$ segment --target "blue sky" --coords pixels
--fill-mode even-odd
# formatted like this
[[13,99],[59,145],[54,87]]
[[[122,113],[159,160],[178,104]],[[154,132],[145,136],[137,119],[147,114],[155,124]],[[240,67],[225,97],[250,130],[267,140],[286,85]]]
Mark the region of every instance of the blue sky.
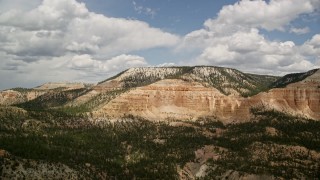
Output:
[[168,66],[203,65],[224,66],[238,69],[245,72],[265,74],[283,75],[287,73],[306,71],[320,66],[320,0],[252,0],[225,0],[221,1],[215,0],[106,0],[0,0],[0,70],[0,89],[4,89],[18,86],[31,87],[47,82],[66,81],[98,82],[127,68],[143,66]]
[[[181,35],[185,35],[195,30],[202,28],[204,22],[208,19],[216,17],[223,6],[232,5],[238,2],[237,0],[225,0],[221,1],[211,0],[203,0],[199,1],[191,0],[137,0],[133,1],[127,0],[110,0],[106,1],[102,0],[80,0],[85,3],[89,10],[106,15],[106,16],[135,19],[147,22],[150,26],[160,28],[169,32]],[[295,35],[297,34],[278,31],[267,31],[263,32],[271,39],[284,40],[291,40],[298,44],[302,44],[315,33],[319,33],[320,29],[320,22],[319,13],[312,21],[309,15],[302,14],[300,18],[294,19],[291,23],[291,25],[302,28],[305,27],[310,27],[310,32],[305,34]],[[145,8],[149,8],[154,12],[154,16],[146,12]],[[142,12],[137,11],[134,6],[143,8]]]
[[[175,33],[182,35],[186,34],[194,30],[198,29],[202,27],[204,21],[215,16],[222,6],[228,4],[232,4],[236,2],[235,0],[214,1],[212,0],[201,0],[201,2],[193,0],[137,0],[133,1],[127,0],[110,0],[106,1],[100,0],[86,0],[85,2],[87,6],[90,10],[110,16],[114,17],[131,18],[141,20],[149,23],[151,26],[160,28],[170,32]],[[143,7],[145,9],[141,12],[138,12],[134,5],[134,1],[136,3],[136,7]],[[150,8],[155,14],[153,16],[149,13],[145,12],[146,8]]]

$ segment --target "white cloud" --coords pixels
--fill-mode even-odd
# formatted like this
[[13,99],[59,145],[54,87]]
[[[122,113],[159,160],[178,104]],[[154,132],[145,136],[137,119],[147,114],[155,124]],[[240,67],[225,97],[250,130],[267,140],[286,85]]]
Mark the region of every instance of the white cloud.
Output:
[[291,27],[290,32],[293,33],[300,35],[305,34],[310,32],[310,31],[309,27],[306,27],[302,28],[292,28]]
[[[320,36],[315,36],[300,47],[291,41],[273,41],[266,38],[260,31],[261,29],[268,30],[285,30],[287,26],[301,14],[312,13],[319,7],[319,2],[311,0],[302,1],[298,0],[271,0],[270,2],[259,0],[254,1],[242,0],[235,4],[223,7],[216,18],[205,21],[203,29],[194,31],[186,35],[176,49],[177,52],[194,51],[199,53],[198,57],[192,59],[190,63],[196,65],[201,64],[233,67],[247,72],[260,73],[281,74],[299,71],[305,71],[317,67],[315,57],[319,57],[320,45]],[[302,33],[308,31],[306,27],[305,29],[296,29],[296,33]]]
[[150,27],[147,23],[141,21],[107,17],[103,15],[90,12],[83,3],[80,3],[75,0],[44,0],[39,6],[31,10],[17,9],[11,9],[0,14],[0,37],[2,41],[0,43],[1,50],[9,54],[21,56],[39,57],[46,56],[63,56],[69,53],[90,54],[92,55],[99,54],[99,56],[110,57],[120,54],[148,48],[174,46],[180,38],[175,35],[165,32],[160,29]]
[[139,56],[123,54],[106,60],[98,60],[87,54],[79,55],[69,55],[31,62],[27,63],[20,60],[12,60],[13,58],[0,54],[1,59],[5,57],[12,59],[6,62],[1,61],[0,64],[1,69],[0,73],[0,77],[11,77],[9,78],[2,78],[1,81],[0,90],[8,87],[23,86],[31,87],[39,85],[46,82],[68,81],[89,82],[95,83],[105,79],[128,68],[135,67],[148,66],[148,64],[144,58]]
[[42,0],[34,0],[30,1],[20,0],[0,0],[0,5],[1,3],[0,9],[0,13],[7,11],[9,9],[29,10],[33,9],[39,5],[41,1]]
[[[238,32],[231,35],[232,36],[215,37],[211,39],[212,43],[208,45],[194,62],[196,64],[218,65],[223,66],[233,67],[241,70],[258,73],[273,73],[280,74],[298,71],[303,71],[315,68],[314,64],[306,57],[301,52],[301,47],[296,45],[291,41],[282,42],[270,41],[264,38],[257,29],[253,29],[249,32]],[[309,44],[309,51],[311,51],[312,56],[315,56],[314,48],[311,50]],[[310,43],[314,41],[310,41]]]
[[82,55],[77,55],[72,57],[70,61],[67,62],[67,67],[71,68],[72,69],[85,69],[91,71],[95,73],[102,73],[106,72],[110,73],[111,72],[123,70],[132,67],[142,66],[146,66],[148,64],[147,63],[144,58],[139,56],[133,55],[128,55],[124,54],[117,56],[105,61],[101,61],[93,59],[90,55],[86,54]]
[[[298,34],[302,34],[309,31],[308,27],[299,29],[290,24],[294,20],[305,14],[313,14],[320,5],[320,0],[272,0],[268,1],[258,0],[253,1],[247,0],[242,0],[235,4],[223,7],[216,17],[205,21],[203,28],[189,33],[181,39],[177,36],[149,26],[146,22],[135,20],[109,17],[89,11],[84,4],[74,0],[35,0],[29,4],[21,0],[0,0],[0,60],[0,74],[1,80],[0,89],[10,86],[38,85],[48,81],[86,81],[95,82],[100,81],[115,73],[130,67],[143,66],[149,65],[143,57],[132,55],[136,51],[159,47],[173,47],[178,57],[196,57],[178,65],[216,65],[232,67],[248,72],[278,74],[300,71],[305,71],[320,66],[320,34],[315,35],[302,45],[297,45],[291,41],[278,41],[270,40],[261,33],[265,30],[271,31],[275,30],[286,31]],[[154,10],[139,6],[133,2],[137,12],[152,15]],[[158,66],[172,66],[176,63],[165,63]]]
[[75,0],[36,0],[29,4],[21,0],[0,0],[0,58],[1,80],[0,89],[15,86],[33,86],[48,81],[87,81],[96,82],[104,79],[113,74],[130,67],[140,66],[144,66],[148,65],[144,58],[139,56],[129,55],[136,51],[159,47],[169,47],[173,46],[181,39],[176,35],[165,32],[161,29],[150,27],[147,23],[136,20],[109,17],[89,11],[85,5]]
[[[309,40],[304,43],[301,47],[301,53],[305,56],[311,61],[320,63],[320,34],[316,34]],[[319,63],[318,65],[320,65]]]
[[227,27],[231,28],[232,31],[234,28],[239,29],[239,26],[243,28],[249,27],[262,28],[268,30],[279,30],[284,31],[286,25],[288,25],[291,21],[295,19],[300,15],[306,13],[310,13],[314,11],[316,7],[319,3],[313,0],[271,0],[269,2],[262,0],[257,0],[253,1],[249,0],[242,0],[237,3],[233,5],[224,6],[220,11],[217,18],[213,19],[210,19],[205,22],[205,26],[211,30],[219,32]]

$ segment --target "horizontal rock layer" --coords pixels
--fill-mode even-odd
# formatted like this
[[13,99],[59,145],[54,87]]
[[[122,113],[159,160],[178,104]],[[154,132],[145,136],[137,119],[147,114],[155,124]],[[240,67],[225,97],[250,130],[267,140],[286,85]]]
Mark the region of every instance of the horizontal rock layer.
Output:
[[196,82],[190,82],[177,79],[168,79],[162,80],[147,86],[137,88],[125,93],[114,99],[100,109],[93,112],[93,117],[106,117],[111,118],[122,117],[128,115],[140,116],[152,120],[168,120],[172,119],[189,120],[195,120],[200,117],[213,116],[225,122],[225,123],[246,121],[250,119],[250,109],[253,107],[262,106],[295,115],[305,116],[309,118],[320,119],[320,83],[316,80],[320,73],[318,72],[303,81],[291,84],[284,88],[276,88],[248,98],[232,95],[227,96],[223,94],[216,89],[211,87],[205,87],[201,84]]

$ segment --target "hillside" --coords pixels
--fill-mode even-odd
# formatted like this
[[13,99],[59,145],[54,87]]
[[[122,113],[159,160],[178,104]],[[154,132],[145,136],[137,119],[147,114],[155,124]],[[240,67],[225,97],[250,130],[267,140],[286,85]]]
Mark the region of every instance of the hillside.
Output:
[[248,96],[252,96],[262,91],[267,90],[270,84],[280,77],[246,74],[234,69],[210,66],[197,66],[195,67],[151,67],[131,68],[122,72],[117,75],[99,83],[91,89],[88,93],[81,96],[66,104],[66,106],[70,107],[73,109],[81,109],[81,111],[91,111],[100,109],[107,104],[113,99],[125,92],[127,92],[136,88],[146,86],[159,81],[167,79],[180,79],[184,81],[200,83],[202,86],[210,88],[215,88],[225,95],[233,95],[246,97]]
[[[78,83],[46,83],[44,84],[34,88],[14,88],[2,91],[0,91],[0,105],[11,105],[24,103],[32,101],[40,97],[40,99],[46,99],[43,95],[47,94],[49,96],[54,96],[55,93],[60,92],[71,91],[79,89],[85,89],[89,88],[94,85],[92,84]],[[35,100],[38,101],[40,100]]]
[[[222,93],[226,95],[235,94],[233,95],[250,96],[267,89],[269,85],[278,79],[280,77],[270,76],[264,76],[260,75],[248,74],[242,72],[234,69],[221,67],[209,66],[196,66],[194,67],[160,67],[138,68],[132,68],[125,71],[103,82],[99,83],[97,87],[108,87],[111,83],[113,86],[111,87],[126,88],[138,87],[148,85],[160,80],[167,79],[180,79],[195,82],[199,82],[205,86],[212,87],[216,88]],[[117,82],[116,86],[113,85]]]
[[199,119],[195,122],[183,122],[179,121],[163,122],[154,122],[132,117],[127,117],[121,121],[105,122],[92,122],[82,117],[71,116],[53,112],[36,112],[0,107],[0,177],[7,179],[28,177],[51,178],[98,179],[193,179],[197,178],[212,179],[224,179],[228,178],[241,179],[256,178],[279,179],[314,179],[320,176],[320,136],[319,132],[320,122],[276,112],[257,109],[251,111],[254,115],[250,121],[246,123],[224,125],[213,117]]
[[38,178],[49,179],[55,178],[66,179],[220,179],[316,179],[320,174],[320,100],[320,70],[314,70],[304,73],[287,75],[283,77],[276,77],[243,73],[234,69],[218,67],[197,66],[190,67],[132,68],[95,85],[89,85],[57,83],[48,83],[32,89],[17,88],[1,92],[0,121],[0,179]]
[[[286,75],[274,82],[270,85],[270,88],[281,88],[285,87],[290,84],[302,81],[309,77],[310,80],[310,76],[311,76],[317,72],[319,71],[319,69],[315,69],[304,73],[295,73]],[[313,81],[318,82],[320,81],[320,77],[318,76],[313,78],[312,77]]]
[[[318,88],[319,81],[317,69],[304,73],[290,74],[281,78],[272,76],[249,74],[243,73],[235,69],[210,66],[197,66],[195,67],[157,67],[131,68],[93,86],[77,83],[48,83],[33,89],[24,89],[10,90],[1,92],[3,105],[18,104],[19,107],[38,110],[53,109],[71,113],[89,113],[94,119],[99,118],[115,118],[129,115],[133,115],[155,120],[178,119],[196,119],[203,116],[214,116],[222,120],[226,123],[247,121],[250,116],[250,108],[257,106],[267,106],[271,109],[282,111],[315,119],[319,119],[318,104],[317,99],[319,95]],[[298,96],[297,91],[302,92],[307,94]],[[26,98],[27,94],[35,94],[30,98]]]
[[[319,101],[320,97],[319,86],[320,85],[319,78],[320,71],[313,71],[299,74],[304,78],[302,81],[294,80],[287,87],[270,89],[271,84],[270,81],[278,79],[275,77],[254,75],[250,74],[245,74],[233,69],[213,67],[192,67],[188,68],[184,68],[184,73],[177,74],[183,70],[177,68],[167,68],[151,69],[148,75],[156,78],[151,79],[161,79],[168,70],[174,70],[169,75],[176,74],[176,77],[172,78],[163,79],[153,83],[135,88],[128,89],[114,98],[101,105],[93,111],[93,118],[114,118],[132,115],[154,120],[166,120],[170,119],[189,120],[195,120],[200,117],[213,116],[219,119],[225,123],[249,121],[251,115],[250,109],[257,106],[261,106],[296,115],[303,116],[314,119],[320,119],[320,106]],[[125,72],[113,79],[97,85],[103,87],[114,87],[110,84],[118,84],[120,89],[122,85],[132,81],[136,77],[142,77],[137,75],[141,72],[141,69],[133,69],[129,72]],[[250,97],[240,96],[240,93],[245,94],[252,93]],[[297,76],[293,75],[286,75],[283,79]],[[281,78],[277,83],[282,82]],[[229,96],[226,92],[231,93]]]

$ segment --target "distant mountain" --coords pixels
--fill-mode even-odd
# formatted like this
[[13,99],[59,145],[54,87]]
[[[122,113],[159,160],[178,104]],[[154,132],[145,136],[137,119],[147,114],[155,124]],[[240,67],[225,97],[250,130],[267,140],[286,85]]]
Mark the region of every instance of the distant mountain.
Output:
[[205,87],[218,89],[223,95],[245,96],[243,97],[251,96],[260,92],[267,90],[270,84],[280,77],[249,74],[244,73],[234,69],[228,68],[209,66],[196,66],[194,67],[151,67],[131,68],[118,74],[117,75],[99,83],[95,86],[87,93],[75,99],[71,102],[66,104],[66,106],[83,111],[99,110],[113,99],[124,93],[139,87],[144,87],[165,79],[179,79],[191,83],[196,82]]
[[[89,113],[94,118],[107,118],[123,117],[129,115],[140,116],[149,119],[159,120],[172,119],[196,119],[200,117],[211,116],[217,117],[225,122],[238,122],[250,119],[250,110],[257,106],[261,106],[311,118],[320,118],[317,99],[319,95],[319,70],[316,69],[303,73],[290,74],[283,77],[250,74],[229,68],[210,66],[196,66],[194,67],[151,67],[131,68],[95,85],[87,85],[80,83],[48,83],[33,89],[28,89],[18,88],[1,92],[0,102],[5,105],[16,104],[20,107],[30,109],[46,109],[57,108],[67,112],[78,113]],[[310,88],[316,88],[309,92]],[[293,90],[291,86],[296,86]]]

